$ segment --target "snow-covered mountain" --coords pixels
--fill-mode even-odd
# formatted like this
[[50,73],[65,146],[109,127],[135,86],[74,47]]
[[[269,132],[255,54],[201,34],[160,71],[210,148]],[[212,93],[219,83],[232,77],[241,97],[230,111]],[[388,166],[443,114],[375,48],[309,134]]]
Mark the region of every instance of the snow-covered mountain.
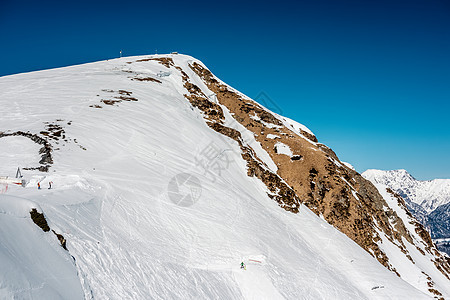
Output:
[[[435,248],[428,233],[409,213],[401,199],[381,186],[374,185],[340,161],[333,151],[319,142],[311,131],[302,124],[273,113],[218,79],[199,61],[189,56],[173,54],[123,58],[51,70],[0,77],[0,174],[1,190],[0,201],[0,299],[11,299],[309,299],[426,299],[434,297],[450,297],[449,263]],[[14,179],[17,167],[21,167],[26,185],[21,187],[21,179]],[[247,265],[246,270],[240,268],[241,261]]]
[[438,248],[442,251],[446,252],[450,255],[448,238],[450,240],[450,179],[437,179],[425,181],[418,181],[405,170],[395,170],[387,171],[370,169],[361,174],[371,182],[385,185],[400,195],[404,198],[409,209],[417,219],[428,228],[431,233],[431,237],[438,243]]
[[362,175],[373,182],[381,183],[388,186],[392,189],[397,192],[407,201],[420,205],[428,214],[440,206],[450,202],[450,179],[437,179],[425,181],[417,180],[405,170],[393,170],[387,171],[370,169],[364,172]]

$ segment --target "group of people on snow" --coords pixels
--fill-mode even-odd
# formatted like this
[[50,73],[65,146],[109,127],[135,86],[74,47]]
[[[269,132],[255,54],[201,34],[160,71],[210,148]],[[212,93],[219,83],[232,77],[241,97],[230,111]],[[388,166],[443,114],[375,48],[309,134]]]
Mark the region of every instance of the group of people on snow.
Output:
[[[53,182],[51,181],[50,180],[48,189],[52,189]],[[37,188],[40,189],[41,189],[41,186],[39,181],[37,184]]]

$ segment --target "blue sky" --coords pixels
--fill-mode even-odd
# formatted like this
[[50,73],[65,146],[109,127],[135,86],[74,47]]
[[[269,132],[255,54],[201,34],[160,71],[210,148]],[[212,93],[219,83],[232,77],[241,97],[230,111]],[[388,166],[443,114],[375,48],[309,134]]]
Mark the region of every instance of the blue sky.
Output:
[[229,1],[224,2],[148,1],[80,1],[74,2],[1,0],[0,5],[0,76],[101,60],[117,57],[121,48],[126,56],[177,51],[199,58],[220,78],[251,97],[255,97],[262,91],[271,99],[267,104],[279,112],[308,126],[317,136],[319,140],[332,148],[342,160],[350,162],[361,172],[368,168],[389,169],[405,169],[418,179],[450,178],[450,127],[449,123],[450,101],[450,4],[447,0],[411,1],[289,1],[251,2]]

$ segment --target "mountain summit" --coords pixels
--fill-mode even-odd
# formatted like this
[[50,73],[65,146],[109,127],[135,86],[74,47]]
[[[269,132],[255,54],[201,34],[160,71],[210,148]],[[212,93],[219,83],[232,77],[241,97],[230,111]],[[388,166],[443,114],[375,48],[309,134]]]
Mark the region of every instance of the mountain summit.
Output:
[[[39,295],[43,298],[144,299],[242,298],[249,299],[298,299],[411,298],[450,297],[448,260],[434,246],[427,231],[408,211],[404,202],[394,191],[373,184],[345,164],[304,125],[276,114],[221,81],[201,62],[187,55],[171,54],[124,58],[0,78],[0,97],[2,112],[0,123],[0,176],[13,176],[21,166],[26,188],[11,184],[16,179],[4,178],[0,206],[4,217],[0,218],[1,231],[0,268],[9,272],[0,274],[0,297],[5,298],[29,298]],[[64,281],[54,280],[56,276],[64,277]],[[45,267],[54,261],[53,269]]]

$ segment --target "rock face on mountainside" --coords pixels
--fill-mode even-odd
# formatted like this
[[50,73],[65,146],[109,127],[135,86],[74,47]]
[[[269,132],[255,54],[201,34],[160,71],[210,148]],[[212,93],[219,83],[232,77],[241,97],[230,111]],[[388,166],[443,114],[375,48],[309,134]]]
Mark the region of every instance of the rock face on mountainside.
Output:
[[[37,165],[30,165],[30,172],[43,172],[44,176],[67,176],[60,190],[48,190],[44,198],[29,188],[20,195],[44,202],[42,206],[51,227],[64,234],[64,247],[75,259],[85,296],[136,298],[148,294],[148,290],[136,287],[150,287],[152,297],[162,292],[167,299],[196,294],[200,298],[253,298],[255,291],[244,282],[260,282],[272,288],[274,298],[298,298],[304,292],[295,285],[308,271],[299,274],[297,260],[303,262],[302,269],[315,272],[316,280],[334,273],[328,255],[346,267],[336,266],[346,275],[327,286],[323,295],[314,284],[308,291],[311,298],[336,298],[348,284],[348,278],[360,277],[365,266],[376,265],[383,272],[372,275],[383,279],[387,273],[397,283],[399,294],[404,293],[398,281],[436,298],[450,294],[446,284],[450,279],[449,261],[436,248],[428,232],[407,209],[408,204],[395,189],[366,179],[341,161],[333,150],[321,143],[307,127],[274,113],[222,82],[198,60],[184,55],[156,55],[92,64],[77,71],[63,70],[65,76],[53,75],[60,80],[71,80],[56,109],[47,104],[42,115],[51,119],[42,121],[40,115],[25,116],[26,122],[14,124],[14,128],[0,128],[0,142],[18,141],[17,137],[44,146],[33,153]],[[213,161],[227,151],[236,153],[237,161],[220,180],[202,181],[209,202],[196,203],[193,195],[188,203],[197,209],[180,209],[177,204],[162,201],[165,192],[160,189],[181,172],[185,173],[196,149],[197,139],[212,140],[223,147],[211,157]],[[259,281],[236,275],[231,267],[236,257],[272,267],[250,276],[261,276]],[[355,282],[346,296],[364,298],[383,294],[384,285],[377,285]],[[353,253],[336,253],[333,243],[344,249],[358,249],[369,261],[353,258]],[[269,252],[274,259],[279,255],[296,268],[277,267],[267,258]],[[164,282],[180,282],[180,292],[166,289]],[[168,194],[179,195],[178,187],[185,183],[175,180]],[[315,236],[314,222],[322,222],[325,233]],[[35,86],[53,88],[50,72],[44,83]],[[49,92],[43,88],[40,99],[49,99]],[[10,113],[7,120],[18,120],[16,113]],[[306,262],[317,255],[318,260],[310,265]],[[3,84],[20,84],[13,78]],[[24,100],[34,94],[23,93]],[[29,81],[39,80],[39,73]],[[36,177],[35,184],[46,177]],[[120,288],[110,288],[120,281]],[[235,244],[241,237],[243,244]]]
[[450,179],[439,179],[424,181],[417,180],[405,170],[394,170],[390,171],[374,170],[367,170],[362,175],[367,179],[375,183],[379,183],[388,187],[400,195],[405,199],[406,205],[413,215],[430,231],[432,239],[436,241],[438,249],[450,255],[448,244],[445,240],[450,239]]

